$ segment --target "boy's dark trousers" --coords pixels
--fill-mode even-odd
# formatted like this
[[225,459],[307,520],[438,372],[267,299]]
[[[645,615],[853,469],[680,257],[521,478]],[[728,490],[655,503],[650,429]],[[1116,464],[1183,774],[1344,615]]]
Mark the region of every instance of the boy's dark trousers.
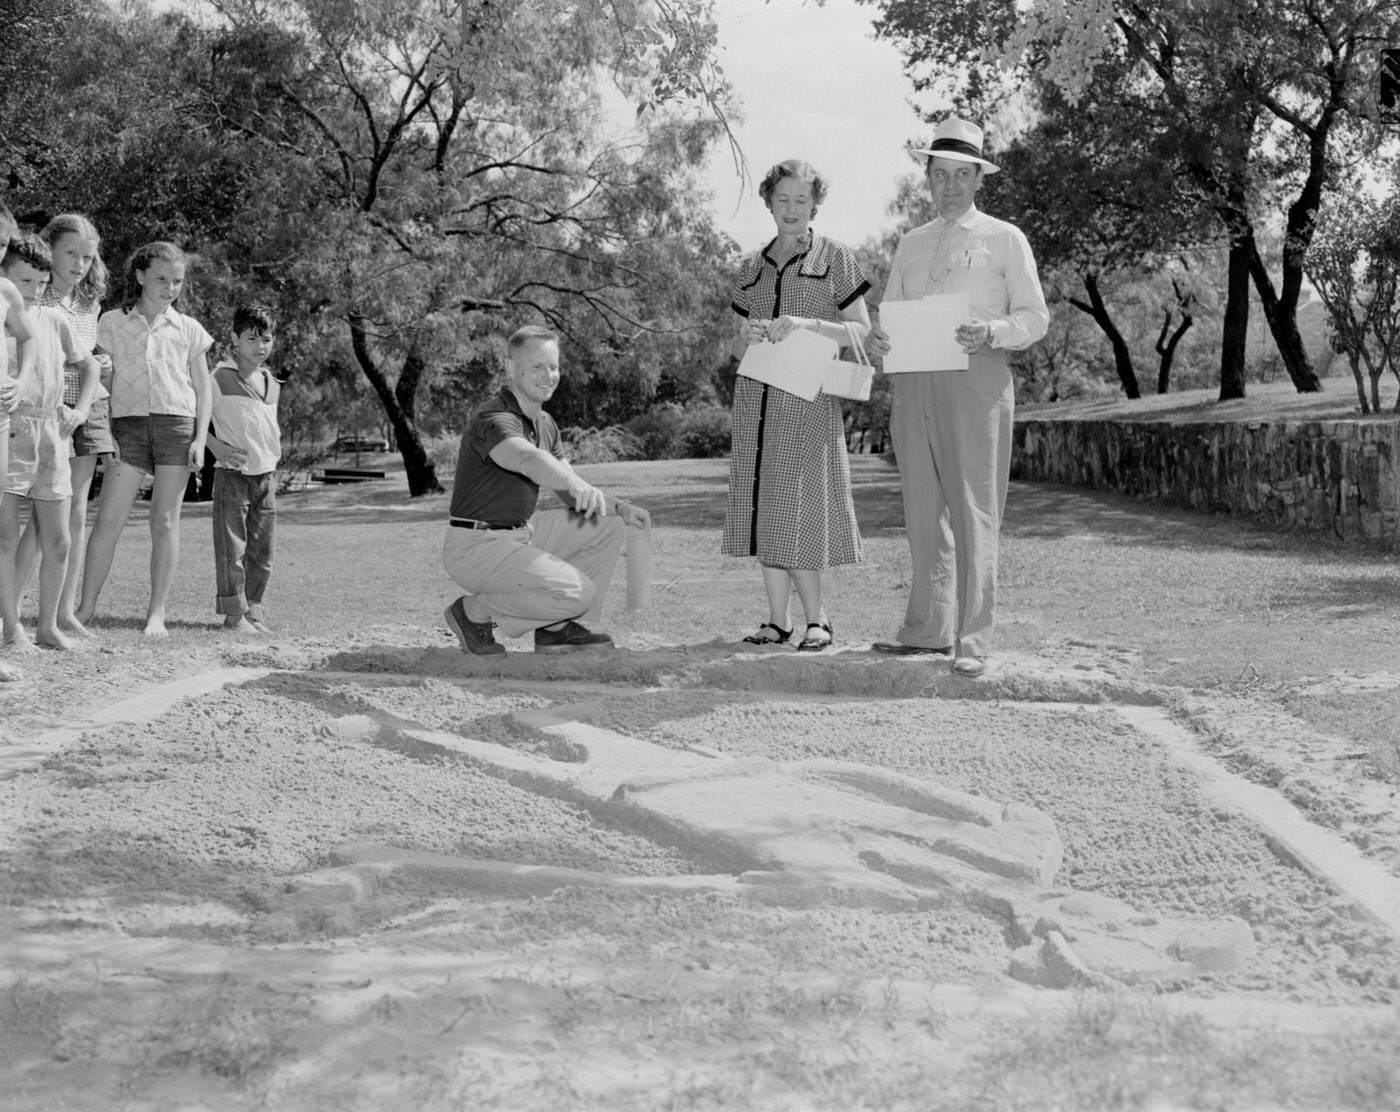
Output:
[[213,539],[216,565],[217,613],[228,616],[247,615],[254,619],[261,618],[263,598],[273,565],[276,510],[275,491],[276,472],[251,476],[226,468],[216,468],[214,477],[212,507]]

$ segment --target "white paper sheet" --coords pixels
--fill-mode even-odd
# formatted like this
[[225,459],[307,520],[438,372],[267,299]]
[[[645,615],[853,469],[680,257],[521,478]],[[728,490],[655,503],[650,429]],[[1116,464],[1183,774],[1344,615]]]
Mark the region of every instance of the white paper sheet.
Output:
[[748,346],[738,368],[739,374],[777,387],[809,401],[813,400],[819,391],[830,363],[836,358],[839,348],[835,342],[808,330],[796,330],[779,343],[764,342]]
[[919,300],[883,302],[879,310],[879,324],[890,338],[891,350],[883,359],[883,372],[889,374],[969,369],[968,355],[957,342],[955,335],[956,328],[971,320],[967,293],[929,295]]

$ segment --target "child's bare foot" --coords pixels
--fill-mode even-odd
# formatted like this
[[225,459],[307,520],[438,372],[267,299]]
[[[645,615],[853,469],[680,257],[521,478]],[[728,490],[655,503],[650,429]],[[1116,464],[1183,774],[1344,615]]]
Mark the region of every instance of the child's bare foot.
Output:
[[249,614],[244,617],[260,634],[269,635],[273,632],[263,617]]
[[93,638],[97,636],[76,618],[76,614],[59,615],[57,622],[59,630],[66,634],[83,638]]
[[37,630],[36,641],[39,646],[61,651],[72,651],[76,646],[55,626],[51,628]]
[[0,682],[14,682],[22,679],[22,673],[19,669],[0,661]]
[[74,615],[76,623],[85,627],[92,620],[95,615],[95,604],[90,606],[85,605],[81,605],[75,610]]
[[155,639],[163,639],[168,638],[169,634],[163,618],[159,616],[149,616],[142,635]]
[[258,624],[248,619],[243,615],[231,615],[226,617],[224,624],[221,628],[223,632],[230,632],[248,636],[259,636],[265,632]]
[[31,639],[24,627],[20,625],[9,632],[5,639],[5,644],[15,653],[21,655],[31,655],[38,652],[38,648]]

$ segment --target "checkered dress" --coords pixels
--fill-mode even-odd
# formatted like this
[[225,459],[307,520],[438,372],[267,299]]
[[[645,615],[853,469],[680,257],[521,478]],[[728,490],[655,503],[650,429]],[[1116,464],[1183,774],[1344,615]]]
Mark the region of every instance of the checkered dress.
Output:
[[[47,286],[42,292],[36,302],[40,306],[55,308],[62,313],[69,323],[74,335],[81,345],[90,353],[95,345],[97,324],[101,306],[97,301],[79,301],[74,294],[60,295]],[[63,404],[70,406],[76,405],[81,393],[81,369],[71,366],[65,366]],[[106,395],[104,390],[98,396]]]
[[[740,375],[735,388],[730,476],[722,554],[736,556],[757,556],[765,566],[799,569],[817,569],[860,562],[863,553],[853,507],[841,399],[820,393],[812,402]],[[813,233],[808,248],[777,268],[766,249],[744,261],[731,305],[739,316],[771,319],[785,314],[839,322],[841,312],[870,288],[853,251],[847,246]]]

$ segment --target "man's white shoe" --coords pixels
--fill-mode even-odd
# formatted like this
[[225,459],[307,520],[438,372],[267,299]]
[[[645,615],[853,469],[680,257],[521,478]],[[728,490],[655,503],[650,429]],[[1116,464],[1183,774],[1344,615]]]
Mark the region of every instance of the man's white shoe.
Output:
[[952,667],[953,674],[966,678],[976,678],[982,676],[986,666],[983,658],[972,656],[961,656],[954,660]]

